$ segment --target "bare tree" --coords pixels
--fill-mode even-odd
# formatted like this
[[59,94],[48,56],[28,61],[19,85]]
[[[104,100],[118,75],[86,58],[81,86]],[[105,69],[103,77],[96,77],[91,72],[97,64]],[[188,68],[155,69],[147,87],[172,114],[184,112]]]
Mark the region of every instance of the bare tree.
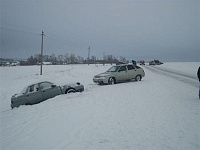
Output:
[[49,57],[50,59],[49,55],[43,55],[43,58],[44,62],[49,62],[50,61]]
[[68,54],[67,52],[64,56],[64,61],[66,64],[69,63],[70,59]]
[[57,59],[55,54],[51,54],[50,59],[50,60],[52,63],[53,64],[57,64]]
[[64,60],[64,56],[63,55],[59,55],[58,58],[59,64],[62,65]]
[[83,63],[84,59],[83,57],[79,56],[77,56],[78,62],[79,63]]
[[70,57],[70,63],[73,64],[76,62],[76,59],[74,54],[71,54]]
[[126,62],[126,61],[125,57],[121,56],[120,57],[120,61],[122,62]]
[[37,58],[34,58],[32,55],[29,59],[28,57],[28,65],[36,65],[37,63]]

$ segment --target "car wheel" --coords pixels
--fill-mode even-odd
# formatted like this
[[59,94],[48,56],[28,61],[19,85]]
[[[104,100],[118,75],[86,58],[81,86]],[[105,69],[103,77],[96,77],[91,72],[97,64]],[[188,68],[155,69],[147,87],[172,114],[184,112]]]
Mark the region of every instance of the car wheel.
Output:
[[26,103],[25,105],[32,105],[30,103]]
[[74,89],[69,89],[67,90],[66,90],[65,94],[72,93],[76,93],[76,90]]
[[113,85],[115,82],[113,78],[111,76],[108,80],[108,84],[111,85]]
[[137,81],[141,81],[141,76],[139,75],[137,75],[135,79]]

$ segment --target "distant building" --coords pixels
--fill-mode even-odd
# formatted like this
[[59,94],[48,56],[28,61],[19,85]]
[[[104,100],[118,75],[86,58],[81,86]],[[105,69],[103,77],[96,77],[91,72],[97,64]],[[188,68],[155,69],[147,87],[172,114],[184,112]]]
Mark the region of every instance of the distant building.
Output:
[[52,62],[43,62],[43,65],[52,65]]

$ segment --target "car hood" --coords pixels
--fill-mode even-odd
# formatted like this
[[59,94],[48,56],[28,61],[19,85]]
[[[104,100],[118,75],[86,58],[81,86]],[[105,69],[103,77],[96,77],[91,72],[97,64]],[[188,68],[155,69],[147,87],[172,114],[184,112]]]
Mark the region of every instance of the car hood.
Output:
[[11,97],[15,98],[21,96],[23,94],[18,93],[16,94],[15,94]]
[[95,76],[101,76],[99,77],[104,76],[109,76],[111,75],[107,72],[103,72],[105,73],[101,73]]

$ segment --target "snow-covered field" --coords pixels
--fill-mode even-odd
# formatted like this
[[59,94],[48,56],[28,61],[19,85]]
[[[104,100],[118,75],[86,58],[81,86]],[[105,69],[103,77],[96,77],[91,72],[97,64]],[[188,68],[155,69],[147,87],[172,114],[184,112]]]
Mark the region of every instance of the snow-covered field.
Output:
[[[43,66],[43,76],[39,76],[40,66],[16,67],[0,67],[0,149],[82,149],[129,149],[176,150],[200,150],[200,101],[198,98],[198,81],[196,75],[200,62],[184,63],[177,63],[173,62],[158,66],[142,66],[145,71],[146,75],[140,83],[134,81],[112,85],[99,86],[93,83],[92,79],[94,75],[105,71],[111,67],[111,65],[75,65],[53,66]],[[12,110],[10,107],[10,99],[12,95],[19,92],[27,85],[44,80],[51,81],[58,84],[69,83],[79,81],[85,86],[85,91],[80,93],[61,95],[38,104],[30,106],[21,106]]]

